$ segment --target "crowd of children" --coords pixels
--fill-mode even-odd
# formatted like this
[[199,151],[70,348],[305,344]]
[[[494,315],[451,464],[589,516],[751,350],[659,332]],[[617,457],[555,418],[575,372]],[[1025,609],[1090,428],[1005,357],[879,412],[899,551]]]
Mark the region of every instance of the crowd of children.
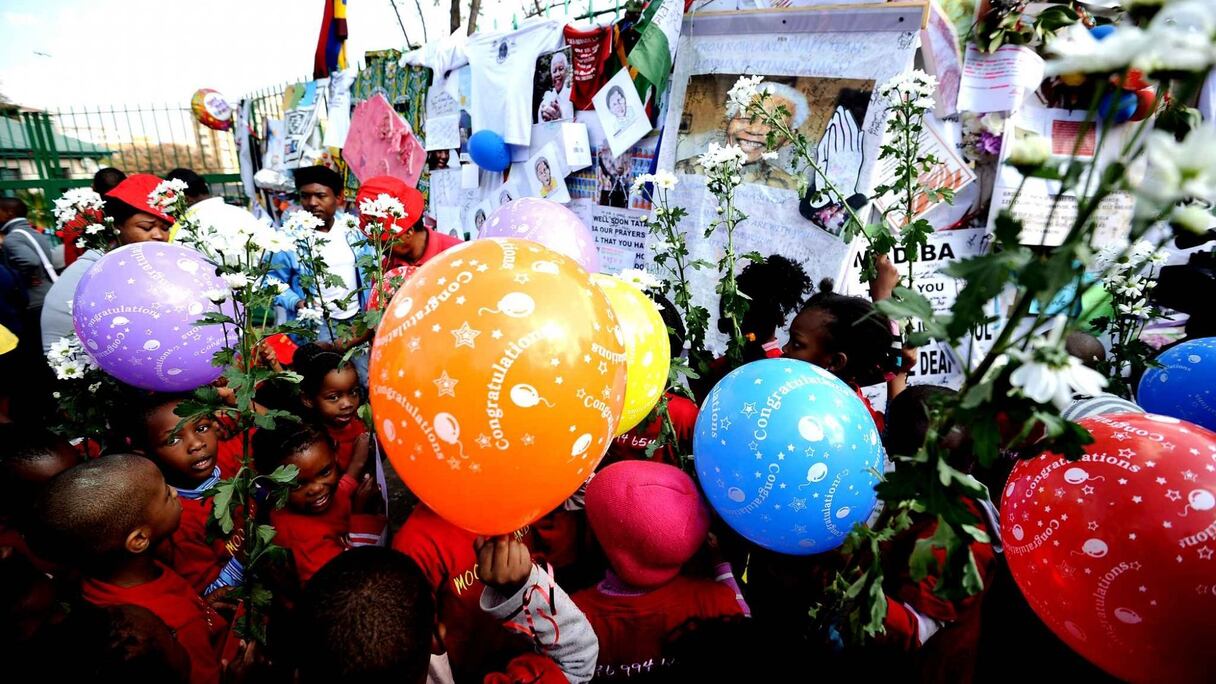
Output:
[[[299,416],[242,436],[218,416],[185,421],[176,412],[187,396],[132,392],[132,402],[112,407],[113,438],[104,455],[90,454],[29,424],[0,425],[0,566],[7,661],[54,680],[75,675],[142,681],[371,681],[398,682],[771,681],[849,673],[853,677],[901,676],[924,681],[970,681],[977,669],[977,653],[996,661],[1002,650],[980,646],[985,633],[1006,634],[985,604],[986,592],[950,601],[933,593],[937,574],[913,579],[904,563],[885,568],[886,633],[860,651],[843,645],[836,617],[810,614],[840,564],[838,552],[795,558],[763,550],[733,533],[708,507],[680,454],[689,454],[698,405],[675,392],[664,397],[677,444],[649,450],[661,430],[655,414],[611,445],[597,474],[561,507],[515,534],[486,539],[450,524],[424,505],[387,511],[377,475],[381,452],[360,414],[367,388],[339,344],[305,343],[287,358],[261,360],[286,365],[301,376],[298,385],[261,388],[256,401]],[[824,281],[812,295],[812,278],[793,262],[776,255],[743,271],[739,284],[751,301],[745,328],[750,359],[782,355],[826,368],[861,393],[861,387],[888,382],[887,413],[869,409],[891,450],[910,454],[926,438],[928,402],[947,389],[904,385],[915,356],[899,345],[899,334],[869,299],[838,294]],[[281,510],[239,510],[274,525],[274,541],[289,552],[264,579],[271,595],[255,598],[244,592],[247,554],[258,540],[243,539],[239,520],[230,535],[216,534],[214,486],[239,468],[247,445],[261,475],[290,464],[299,472]],[[323,170],[306,169],[296,176],[306,205],[328,229],[341,224],[341,190]],[[970,508],[992,542],[971,547],[985,587],[1009,581],[1000,561],[999,527],[991,502],[974,501]],[[449,245],[419,222],[407,228],[408,247],[382,256],[415,267]],[[914,519],[911,528],[890,542],[892,559],[906,559],[916,542],[934,536],[935,519]],[[107,212],[160,219],[122,187],[107,193]],[[265,617],[259,640],[240,639],[234,627],[254,600]],[[683,327],[669,302],[661,306],[676,354],[682,349]],[[899,275],[883,261],[872,299],[888,296]],[[946,436],[944,445],[965,460],[969,438],[962,427]],[[410,187],[380,184],[408,204]],[[284,264],[285,282],[296,288],[298,265]],[[149,234],[126,239],[165,239],[157,223]],[[1075,340],[1087,360],[1098,352]],[[1005,604],[1017,603],[1016,591],[1004,591]]]

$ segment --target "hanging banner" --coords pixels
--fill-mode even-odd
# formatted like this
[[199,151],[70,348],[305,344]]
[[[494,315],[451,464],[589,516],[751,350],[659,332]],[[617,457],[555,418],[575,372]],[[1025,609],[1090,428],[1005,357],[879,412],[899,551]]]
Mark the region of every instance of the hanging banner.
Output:
[[[844,193],[848,206],[859,208],[872,191],[874,171],[884,127],[885,110],[876,87],[910,68],[926,6],[902,5],[783,10],[693,15],[685,21],[680,40],[658,167],[675,170],[680,179],[672,200],[689,212],[681,227],[690,237],[691,257],[715,263],[721,258],[725,237],[721,232],[702,240],[703,231],[717,218],[715,198],[707,192],[697,158],[713,143],[739,145],[747,155],[741,187],[736,191],[735,204],[748,218],[734,232],[737,253],[781,254],[802,264],[814,282],[824,277],[841,277],[850,248],[838,238],[846,213],[844,204],[824,202],[800,212],[799,185],[822,185],[822,178],[799,178],[794,170],[792,145],[782,140],[775,160],[763,157],[769,126],[727,106],[727,93],[741,75],[763,75],[770,102],[783,105],[789,113],[788,124],[806,136],[820,166]],[[693,272],[693,293],[715,318],[718,310],[714,289],[720,277],[714,269]],[[725,345],[712,319],[710,344],[718,351]]]

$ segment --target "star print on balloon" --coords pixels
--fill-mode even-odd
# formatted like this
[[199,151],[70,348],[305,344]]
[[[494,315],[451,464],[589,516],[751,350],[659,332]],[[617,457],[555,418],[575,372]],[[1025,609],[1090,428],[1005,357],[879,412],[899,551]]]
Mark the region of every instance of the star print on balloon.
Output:
[[1095,439],[1077,462],[1049,454],[1016,463],[1004,490],[1001,509],[1002,536],[1011,573],[1035,612],[1072,649],[1114,676],[1129,681],[1207,681],[1216,669],[1216,652],[1209,645],[1216,628],[1216,595],[1205,591],[1216,586],[1216,468],[1216,433],[1173,418],[1150,414],[1114,414],[1079,420]]
[[1212,430],[1216,430],[1216,338],[1203,338],[1186,341],[1161,353],[1154,361],[1160,366],[1147,369],[1138,386],[1137,401],[1145,410],[1175,417]]
[[[404,283],[388,305],[373,347],[369,377],[371,402],[378,429],[392,463],[413,493],[451,523],[479,534],[492,535],[515,531],[551,511],[577,490],[595,468],[613,438],[625,397],[626,359],[621,330],[606,296],[590,284],[590,275],[571,259],[537,244],[519,239],[487,239],[470,242],[440,254]],[[521,273],[530,276],[525,284],[516,279]]]
[[877,502],[874,487],[884,466],[885,453],[871,415],[853,390],[833,375],[809,363],[787,359],[766,359],[742,366],[726,376],[712,389],[697,419],[693,447],[697,472],[710,504],[732,528],[755,543],[783,554],[806,555],[832,550],[841,544],[853,525],[866,522]]
[[[193,249],[171,244],[146,242],[127,245],[105,255],[86,272],[77,286],[72,306],[74,327],[87,352],[105,372],[130,385],[154,391],[188,391],[216,380],[223,369],[212,364],[213,354],[226,345],[222,325],[197,325],[207,313],[221,312],[221,306],[210,302],[206,292],[228,291],[226,283],[215,274],[215,267]],[[232,314],[229,303],[222,312]]]

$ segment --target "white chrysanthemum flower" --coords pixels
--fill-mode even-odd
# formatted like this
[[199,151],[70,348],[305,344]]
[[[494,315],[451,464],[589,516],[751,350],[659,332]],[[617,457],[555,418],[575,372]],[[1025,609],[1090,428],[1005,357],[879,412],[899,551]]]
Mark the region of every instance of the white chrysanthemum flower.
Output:
[[640,194],[646,185],[654,182],[655,178],[652,174],[639,174],[634,180],[631,189],[631,194]]
[[1016,136],[1012,142],[1008,159],[1008,163],[1018,168],[1028,168],[1040,166],[1048,161],[1051,155],[1051,143],[1043,136],[1033,133],[1025,133]]
[[81,214],[87,212],[101,212],[104,207],[104,202],[100,195],[90,188],[76,188],[68,191],[62,196],[54,201],[53,213],[56,219],[57,228],[61,228]]
[[1064,317],[1060,316],[1055,319],[1052,331],[1044,337],[1036,338],[1031,344],[1031,350],[1010,350],[1009,355],[1021,363],[1009,376],[1011,390],[1039,403],[1052,403],[1061,410],[1067,407],[1075,395],[1097,395],[1105,388],[1107,381],[1100,373],[1084,365],[1081,360],[1068,354],[1064,349],[1062,339],[1066,326]]
[[662,284],[655,276],[646,271],[638,269],[625,269],[618,276],[621,280],[643,291],[660,288]]
[[1183,141],[1179,142],[1169,133],[1162,131],[1154,131],[1149,134],[1145,155],[1148,161],[1148,168],[1136,190],[1138,196],[1149,201],[1151,206],[1167,207],[1183,200],[1196,199],[1207,201],[1216,201],[1216,129],[1210,126],[1198,126],[1190,131]]
[[230,292],[224,289],[217,288],[209,290],[203,292],[203,294],[207,299],[213,303],[218,304],[222,303],[228,299]]
[[55,367],[56,377],[60,380],[73,380],[83,378],[85,367],[83,363],[75,360],[71,360],[63,363]]
[[96,382],[88,385],[88,392],[95,394],[99,390],[101,386],[101,382]]
[[699,156],[699,162],[707,175],[722,176],[728,179],[737,176],[746,160],[746,155],[741,148],[735,145],[722,145],[711,141],[706,152]]
[[360,214],[375,218],[389,218],[398,219],[407,217],[404,207],[400,201],[390,195],[381,193],[376,198],[364,200],[359,206]]
[[248,286],[250,281],[246,274],[237,272],[239,273],[225,273],[220,276],[231,289],[238,289]]
[[1169,224],[1195,234],[1202,234],[1212,226],[1213,217],[1210,211],[1198,205],[1186,205],[1173,208],[1169,218]]
[[728,105],[741,111],[746,111],[759,94],[759,86],[764,81],[764,76],[754,75],[752,76],[741,76],[728,92],[727,101]]
[[880,87],[880,94],[889,100],[900,103],[908,103],[920,109],[926,110],[934,107],[933,95],[937,88],[938,83],[936,77],[918,69],[898,75],[887,82]]
[[284,219],[282,225],[282,230],[294,240],[299,241],[309,239],[317,230],[323,226],[323,221],[309,212],[302,210],[296,210],[287,215]]
[[658,170],[653,176],[653,181],[656,186],[663,190],[671,190],[675,188],[679,181],[677,176],[670,172],[665,170]]
[[320,308],[312,307],[303,307],[297,313],[297,318],[302,321],[311,322],[321,321],[323,318],[323,313]]
[[148,205],[168,213],[175,209],[180,196],[187,188],[187,184],[179,179],[171,179],[160,182],[148,196]]

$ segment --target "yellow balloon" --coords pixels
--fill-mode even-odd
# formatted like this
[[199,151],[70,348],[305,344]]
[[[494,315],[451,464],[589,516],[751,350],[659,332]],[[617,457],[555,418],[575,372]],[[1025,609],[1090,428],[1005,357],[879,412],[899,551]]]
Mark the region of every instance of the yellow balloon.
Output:
[[667,385],[670,362],[670,345],[666,326],[655,304],[638,288],[616,277],[596,274],[591,279],[605,294],[614,311],[624,337],[626,357],[626,387],[623,410],[616,434],[621,435],[636,427],[656,406]]

